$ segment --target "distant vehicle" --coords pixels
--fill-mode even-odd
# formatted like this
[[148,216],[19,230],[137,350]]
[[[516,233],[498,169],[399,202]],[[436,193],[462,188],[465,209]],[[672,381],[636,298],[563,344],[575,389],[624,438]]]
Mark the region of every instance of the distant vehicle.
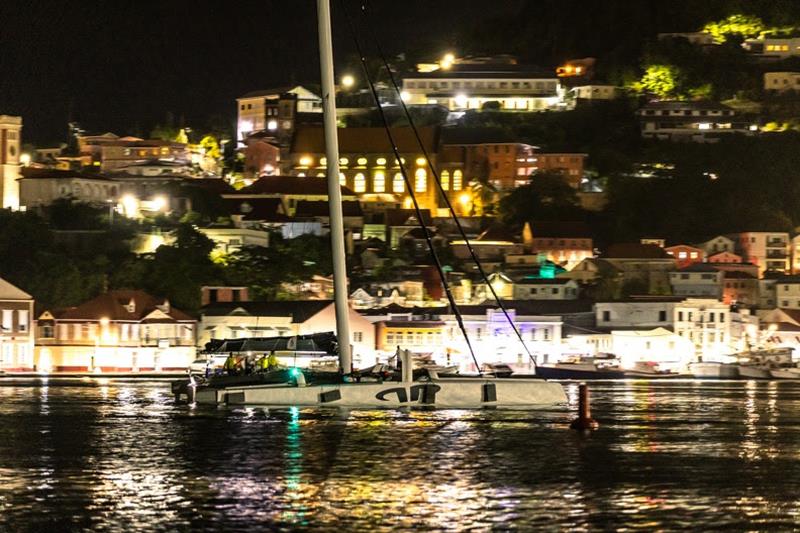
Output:
[[190,364],[187,370],[188,374],[205,374],[207,367],[211,373],[218,369],[222,369],[227,358],[227,355],[209,355],[211,356],[198,358]]

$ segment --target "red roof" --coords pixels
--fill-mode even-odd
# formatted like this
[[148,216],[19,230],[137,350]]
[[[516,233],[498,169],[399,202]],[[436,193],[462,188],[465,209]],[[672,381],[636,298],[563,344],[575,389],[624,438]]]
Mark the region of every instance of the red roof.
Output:
[[[156,310],[160,311],[175,321],[193,321],[194,319],[185,313],[171,306],[165,307],[165,299],[155,297],[141,290],[114,290],[103,294],[78,306],[61,310],[53,314],[60,320],[76,320],[97,321],[106,318],[112,321],[142,321]],[[159,318],[150,317],[147,321],[171,321],[163,316]],[[133,302],[132,308],[127,306]]]
[[[385,129],[381,127],[357,127],[353,128],[338,128],[339,151],[343,154],[356,153],[392,153],[392,147],[388,139]],[[292,141],[291,153],[325,153],[324,130],[320,127],[300,127],[296,131]],[[411,127],[394,127],[389,129],[400,153],[422,153]],[[421,127],[417,130],[428,154],[434,154],[437,148],[438,130],[434,127]]]
[[[328,196],[328,186],[326,178],[314,177],[274,176],[267,176],[258,179],[251,185],[240,190],[236,194],[240,196],[253,195],[266,195],[270,194],[281,195],[312,195],[317,196],[319,195]],[[346,187],[341,187],[341,192],[343,196],[355,196],[355,193]]]

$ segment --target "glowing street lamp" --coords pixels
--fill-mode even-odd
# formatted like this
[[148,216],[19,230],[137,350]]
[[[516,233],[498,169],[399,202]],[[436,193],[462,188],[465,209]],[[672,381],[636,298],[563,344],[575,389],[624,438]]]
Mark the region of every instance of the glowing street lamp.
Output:
[[160,195],[153,198],[151,202],[151,206],[154,211],[161,211],[166,208],[168,203],[166,197]]
[[342,86],[346,89],[349,89],[353,87],[355,83],[355,78],[351,75],[347,74],[342,77],[341,82]]
[[453,53],[446,53],[443,57],[440,62],[440,67],[445,70],[450,69],[455,61],[455,57]]
[[20,164],[23,166],[27,167],[30,165],[31,161],[31,155],[28,153],[22,153],[20,156]]

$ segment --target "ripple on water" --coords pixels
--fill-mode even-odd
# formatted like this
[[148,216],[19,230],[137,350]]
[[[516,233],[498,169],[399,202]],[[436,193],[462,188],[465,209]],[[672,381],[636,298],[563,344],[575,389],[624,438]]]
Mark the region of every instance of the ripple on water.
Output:
[[[320,529],[398,530],[411,529],[563,529],[792,528],[800,518],[800,388],[797,384],[666,382],[603,383],[592,386],[594,415],[602,429],[586,438],[565,429],[572,415],[567,410],[523,411],[347,411],[307,409],[211,408],[174,406],[167,386],[156,384],[74,382],[63,384],[50,380],[47,384],[2,382],[0,391],[0,530],[33,529],[173,530]],[[567,386],[574,404],[575,385]]]

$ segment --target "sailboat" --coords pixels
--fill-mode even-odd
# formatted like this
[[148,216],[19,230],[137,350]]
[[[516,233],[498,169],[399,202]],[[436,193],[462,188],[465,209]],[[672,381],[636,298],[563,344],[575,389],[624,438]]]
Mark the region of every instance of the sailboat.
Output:
[[348,299],[343,220],[339,174],[339,157],[337,133],[330,11],[329,0],[317,0],[325,136],[330,217],[330,232],[332,248],[336,329],[341,380],[336,383],[308,383],[302,370],[292,371],[293,379],[282,383],[272,383],[222,386],[190,385],[192,397],[200,404],[256,405],[269,406],[335,406],[363,408],[386,408],[407,407],[415,405],[444,408],[472,408],[497,407],[534,408],[566,403],[567,397],[561,384],[536,377],[521,378],[488,376],[452,377],[440,378],[434,369],[415,379],[411,352],[398,349],[398,358],[401,362],[401,381],[386,381],[358,382],[353,378],[348,315]]

